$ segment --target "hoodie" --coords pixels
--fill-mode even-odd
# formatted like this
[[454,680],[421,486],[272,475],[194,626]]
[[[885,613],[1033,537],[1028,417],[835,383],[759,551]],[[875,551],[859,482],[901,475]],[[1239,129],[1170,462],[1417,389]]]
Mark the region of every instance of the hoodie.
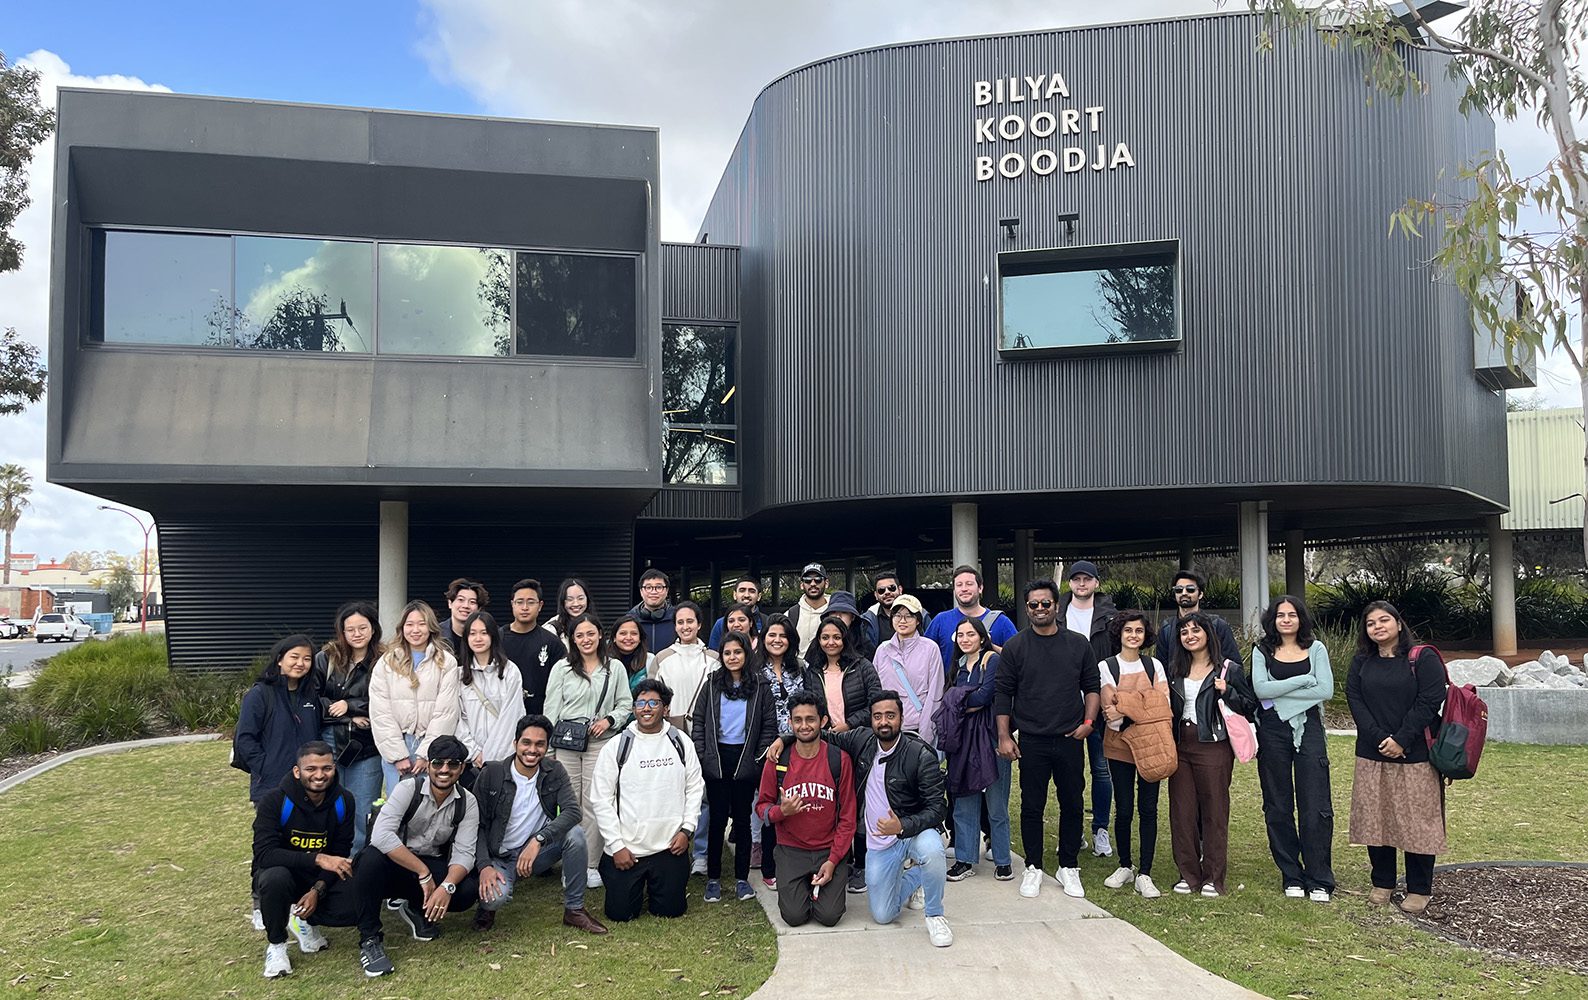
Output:
[[719,655],[698,641],[687,645],[677,642],[656,654],[654,664],[655,677],[666,684],[673,692],[672,702],[668,709],[668,720],[689,735],[693,711],[700,692],[708,682],[710,674],[720,665]]
[[[253,828],[253,861],[256,872],[280,866],[305,875],[319,871],[314,855],[322,853],[335,857],[351,858],[355,826],[359,822],[353,798],[334,777],[319,806],[312,803],[299,780],[289,772],[276,787],[259,797]],[[290,801],[291,809],[283,808]]]
[[879,682],[883,690],[891,689],[899,693],[902,701],[904,730],[917,733],[924,741],[935,746],[934,716],[942,699],[945,677],[940,649],[935,642],[919,635],[903,640],[897,634],[877,647],[874,665]]
[[[664,721],[661,731],[648,735],[635,728],[606,743],[596,761],[589,797],[590,819],[596,822],[610,856],[627,847],[637,859],[667,851],[675,834],[683,830],[691,839],[699,819],[704,783],[693,743]],[[630,743],[629,753],[619,772],[618,758],[625,742]]]
[[645,639],[646,649],[654,651],[663,650],[675,643],[677,638],[673,622],[675,607],[670,602],[666,602],[656,610],[649,609],[641,602],[630,609],[629,613],[637,618]]

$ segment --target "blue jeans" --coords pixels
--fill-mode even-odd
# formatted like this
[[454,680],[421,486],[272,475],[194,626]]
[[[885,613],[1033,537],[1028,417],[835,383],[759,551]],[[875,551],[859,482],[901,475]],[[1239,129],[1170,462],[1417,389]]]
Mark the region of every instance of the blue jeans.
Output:
[[1103,736],[1101,728],[1094,728],[1086,741],[1091,776],[1092,826],[1093,831],[1107,829],[1110,825],[1111,808],[1113,800],[1111,771],[1103,750]]
[[[381,764],[385,782],[385,787],[388,794],[394,789],[402,777],[398,771],[395,762],[389,761],[382,758]],[[403,739],[409,754],[410,764],[415,758],[415,751],[422,739],[415,734],[403,733]]]
[[[925,888],[925,915],[930,916],[944,916],[943,897],[946,880],[946,862],[942,839],[936,829],[930,828],[907,840],[901,838],[885,849],[868,849],[865,864],[865,874],[869,890],[868,901],[872,917],[879,924],[888,924],[896,919],[908,899],[917,888]],[[915,862],[908,870],[902,867],[907,856]]]
[[[338,767],[337,777],[344,788],[353,796],[355,807],[354,836],[352,854],[355,858],[365,845],[367,818],[376,799],[381,797],[383,774],[379,754]],[[339,752],[343,748],[334,737],[337,727],[326,727],[321,736]],[[365,731],[363,739],[371,739]]]
[[693,843],[692,859],[697,860],[706,860],[709,835],[709,808],[703,796],[703,800]]
[[1012,771],[1011,762],[1000,757],[997,761],[997,781],[982,792],[958,796],[954,799],[954,827],[957,832],[954,847],[956,861],[973,864],[979,860],[980,839],[976,834],[979,828],[981,802],[985,799],[989,819],[991,846],[995,865],[1011,865],[1011,824],[1009,810]]
[[[564,910],[583,909],[586,884],[586,838],[583,830],[576,825],[569,830],[560,843],[548,842],[541,847],[532,865],[532,876],[540,876],[560,860],[563,889]],[[479,905],[482,910],[494,911],[511,901],[514,887],[517,880],[517,852],[507,857],[492,857],[490,863],[506,881],[501,895],[493,900],[487,900],[482,891]]]

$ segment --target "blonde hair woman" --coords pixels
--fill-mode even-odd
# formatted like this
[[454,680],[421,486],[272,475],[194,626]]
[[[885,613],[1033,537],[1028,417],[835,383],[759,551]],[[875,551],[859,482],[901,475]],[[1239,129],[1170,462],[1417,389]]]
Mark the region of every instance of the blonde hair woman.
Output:
[[402,610],[398,634],[373,668],[369,688],[371,733],[379,750],[388,794],[402,778],[428,770],[428,748],[434,737],[455,734],[460,715],[460,674],[456,659],[441,638],[441,630],[434,611],[425,601],[410,601]]

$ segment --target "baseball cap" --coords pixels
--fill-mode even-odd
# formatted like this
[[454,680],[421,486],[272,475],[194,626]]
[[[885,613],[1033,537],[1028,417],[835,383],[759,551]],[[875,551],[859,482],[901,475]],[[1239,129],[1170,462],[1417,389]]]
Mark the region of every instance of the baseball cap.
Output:
[[827,572],[822,564],[816,562],[812,562],[805,565],[801,572],[801,577],[812,575],[816,575],[824,579],[828,578]]
[[1100,579],[1100,573],[1096,565],[1089,561],[1081,560],[1072,564],[1069,571],[1068,578],[1072,579],[1076,576],[1084,574]]
[[919,616],[924,613],[923,605],[915,596],[907,594],[901,594],[893,600],[892,609],[896,611],[902,607]]

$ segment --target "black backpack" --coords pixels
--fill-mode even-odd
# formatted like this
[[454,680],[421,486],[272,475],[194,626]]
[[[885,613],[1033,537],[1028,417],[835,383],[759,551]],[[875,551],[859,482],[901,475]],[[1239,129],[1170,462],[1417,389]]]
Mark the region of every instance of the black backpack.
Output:
[[[398,831],[400,840],[406,845],[409,824],[416,812],[425,791],[423,784],[425,776],[420,773],[401,779],[414,784],[414,793],[400,821]],[[448,854],[466,812],[465,792],[460,788],[453,807],[452,832],[442,846],[442,854]],[[366,843],[370,840],[376,820],[387,800],[382,798],[374,804],[368,816],[366,824]]]

